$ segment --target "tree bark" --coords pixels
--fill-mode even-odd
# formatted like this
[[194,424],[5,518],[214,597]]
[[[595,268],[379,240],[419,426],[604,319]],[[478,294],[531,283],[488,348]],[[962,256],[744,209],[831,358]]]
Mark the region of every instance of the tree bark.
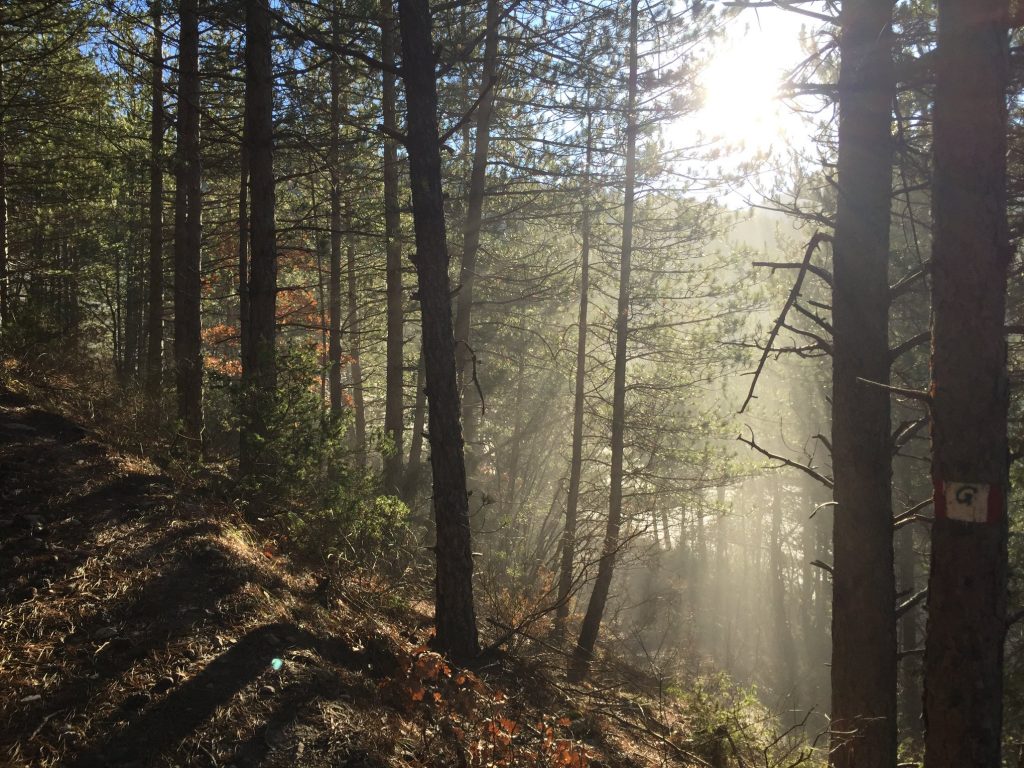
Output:
[[[383,478],[384,491],[398,493],[402,480],[404,420],[403,416],[404,382],[402,266],[401,259],[401,226],[399,192],[399,164],[396,140],[386,136],[383,143],[383,178],[386,267],[386,364],[384,431],[391,441],[393,452],[384,457]],[[385,132],[390,135],[398,132],[396,78],[392,72],[382,70],[382,115]],[[387,65],[394,65],[395,29],[392,0],[381,0],[381,59]]]
[[407,140],[417,253],[415,260],[421,309],[422,342],[429,409],[429,437],[433,483],[433,508],[436,528],[435,643],[438,649],[458,658],[475,657],[479,650],[472,586],[473,568],[465,468],[448,273],[449,261],[446,238],[437,115],[436,79],[429,0],[398,0],[403,52],[402,72],[407,94]]
[[932,291],[932,477],[935,490],[925,658],[925,765],[929,768],[995,768],[1000,765],[1004,646],[1007,596],[1008,396],[1007,353],[1004,332],[1007,274],[1011,258],[1007,220],[1006,166],[1009,8],[1007,0],[939,0],[934,119]]
[[468,444],[472,445],[476,429],[479,405],[475,393],[473,356],[470,350],[471,322],[472,306],[486,189],[486,179],[496,83],[500,8],[501,0],[487,0],[483,69],[479,102],[477,106],[475,144],[470,177],[464,235],[464,242],[455,318],[456,364],[460,377],[462,401],[462,420]]
[[593,653],[610,589],[619,543],[622,507],[625,418],[625,386],[630,298],[630,285],[636,170],[638,67],[638,0],[630,0],[627,109],[624,210],[616,328],[616,342],[613,384],[610,484],[609,508],[603,548],[593,589],[577,643],[570,660],[568,672],[570,679],[578,681],[586,676]]
[[244,139],[250,174],[250,203],[249,226],[250,248],[248,293],[249,309],[248,354],[243,360],[243,427],[260,440],[252,441],[246,465],[241,467],[243,478],[253,491],[270,470],[268,463],[271,459],[261,447],[268,434],[268,419],[276,389],[276,321],[277,263],[275,209],[275,183],[273,165],[273,81],[269,0],[246,0],[245,78],[246,82]]
[[833,397],[832,430],[834,481],[834,573],[833,578],[831,764],[837,768],[882,768],[895,765],[897,744],[895,587],[891,498],[890,404],[888,391],[864,380],[886,385],[890,376],[888,328],[889,299],[888,268],[892,158],[891,120],[894,89],[892,58],[892,0],[847,0],[842,7],[841,63],[839,85],[838,201],[833,257]]
[[164,127],[163,86],[163,33],[162,0],[152,0],[150,12],[153,29],[151,71],[150,180],[149,221],[149,285],[148,308],[148,336],[146,362],[145,394],[150,414],[155,418],[160,418],[160,408],[162,376],[163,322],[163,153]]
[[175,375],[178,417],[182,424],[185,438],[191,450],[201,451],[203,426],[203,370],[201,352],[201,176],[200,139],[199,21],[197,0],[180,0],[178,116],[178,156],[176,174],[175,211],[174,329]]
[[592,161],[592,116],[588,111],[586,119],[586,147],[580,223],[581,229],[581,263],[580,296],[574,394],[572,442],[569,484],[562,541],[558,601],[556,612],[556,633],[559,638],[564,637],[566,623],[570,610],[569,600],[573,582],[573,567],[575,559],[578,507],[582,468],[583,431],[586,377],[586,353],[588,329],[590,248],[591,223],[590,214],[590,177]]

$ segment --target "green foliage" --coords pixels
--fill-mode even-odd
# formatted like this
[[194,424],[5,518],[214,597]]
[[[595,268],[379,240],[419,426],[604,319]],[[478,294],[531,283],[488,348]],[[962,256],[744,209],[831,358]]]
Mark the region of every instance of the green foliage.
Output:
[[[316,350],[312,345],[297,345],[279,354],[277,385],[272,403],[263,404],[251,393],[242,393],[237,383],[231,382],[226,389],[234,403],[231,414],[245,413],[250,422],[243,426],[250,429],[250,450],[260,469],[248,487],[241,488],[243,499],[258,500],[260,515],[276,521],[293,545],[311,554],[323,555],[343,550],[356,556],[392,545],[403,532],[409,509],[396,497],[378,495],[379,480],[375,472],[360,465],[360,457],[351,449],[352,414],[346,409],[339,418],[333,418],[325,411]],[[251,432],[252,420],[262,417],[266,423],[265,438]]]

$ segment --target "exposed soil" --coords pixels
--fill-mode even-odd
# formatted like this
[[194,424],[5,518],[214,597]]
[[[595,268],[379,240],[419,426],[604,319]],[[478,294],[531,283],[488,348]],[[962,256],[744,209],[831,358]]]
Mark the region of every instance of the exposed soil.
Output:
[[344,574],[302,568],[264,546],[228,505],[205,498],[199,490],[178,488],[147,459],[115,451],[87,429],[20,396],[0,390],[0,761],[13,765],[128,766],[168,765],[257,766],[641,765],[675,763],[679,751],[657,736],[642,740],[608,719],[581,713],[572,690],[533,674],[537,668],[503,655],[473,671],[454,669],[426,648],[430,616],[396,607],[391,585],[347,566]]

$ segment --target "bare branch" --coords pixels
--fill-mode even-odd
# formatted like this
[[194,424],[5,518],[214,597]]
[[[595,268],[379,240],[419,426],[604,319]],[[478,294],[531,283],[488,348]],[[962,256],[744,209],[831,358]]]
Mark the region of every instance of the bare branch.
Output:
[[738,413],[742,413],[753,398],[755,389],[761,373],[766,363],[774,342],[784,324],[789,310],[798,298],[804,277],[807,273],[813,253],[822,242],[832,242],[832,237],[826,233],[816,232],[811,238],[805,250],[804,256],[800,270],[785,304],[773,327],[761,358],[753,375],[753,380],[745,400]]
[[926,342],[930,341],[931,337],[930,330],[913,335],[909,338],[890,350],[890,360],[894,361],[907,352]]
[[901,618],[913,608],[920,603],[927,597],[928,591],[927,586],[897,606],[895,611],[897,619]]
[[931,402],[931,396],[926,391],[900,387],[870,380],[858,376],[857,381],[866,384],[884,389],[901,396],[929,403]]
[[[797,262],[778,262],[756,261],[751,264],[756,267],[770,268],[773,272],[778,269],[799,269],[804,268],[804,264]],[[833,286],[831,273],[822,267],[812,264],[807,266],[806,270],[822,279],[829,287]]]
[[768,451],[757,444],[754,437],[753,430],[749,439],[738,434],[737,439],[768,458],[780,462],[782,465],[797,469],[817,480],[830,489],[833,488],[833,481],[820,473],[812,467],[799,463],[787,458]]
[[813,560],[809,564],[813,566],[817,567],[829,573],[830,574],[834,575],[834,568],[830,565],[826,563],[819,559]]

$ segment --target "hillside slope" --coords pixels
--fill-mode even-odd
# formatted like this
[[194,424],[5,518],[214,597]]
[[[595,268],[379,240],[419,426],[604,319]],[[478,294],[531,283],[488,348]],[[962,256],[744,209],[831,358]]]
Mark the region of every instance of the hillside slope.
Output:
[[167,765],[228,766],[558,766],[727,765],[724,733],[697,730],[682,740],[682,715],[651,717],[641,697],[600,689],[572,689],[543,668],[553,664],[542,642],[525,644],[517,656],[496,652],[472,670],[454,669],[428,648],[430,615],[403,606],[386,583],[354,568],[306,569],[264,547],[228,505],[204,498],[200,489],[178,488],[148,460],[113,449],[88,429],[15,393],[0,390],[0,761],[11,765],[130,766]]
[[472,669],[456,669],[428,648],[430,607],[372,573],[347,564],[302,565],[260,543],[260,535],[201,486],[172,481],[148,460],[116,450],[93,431],[25,397],[0,388],[0,763],[15,766],[321,766],[697,766],[766,765],[798,765],[808,758],[799,739],[774,737],[765,720],[748,719],[726,702],[691,696],[686,705],[643,693],[639,674],[580,688],[565,684],[557,651],[541,639],[513,638],[515,653],[496,647]]

